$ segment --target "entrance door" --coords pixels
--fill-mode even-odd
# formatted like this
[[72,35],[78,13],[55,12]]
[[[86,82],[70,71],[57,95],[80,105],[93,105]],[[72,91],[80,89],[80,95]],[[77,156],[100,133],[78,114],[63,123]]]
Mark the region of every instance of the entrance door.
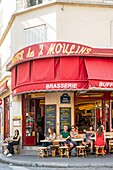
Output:
[[10,135],[10,112],[9,107],[10,101],[9,100],[9,96],[5,98],[4,101],[4,139],[9,137]]
[[24,109],[25,107],[25,111],[23,108],[23,144],[25,146],[34,146],[39,143],[40,139],[39,137],[44,134],[42,126],[43,127],[44,125],[44,121],[42,124],[42,118],[44,111],[42,108],[41,101],[42,101],[41,99],[37,99],[29,98],[25,100],[25,99],[24,97],[23,103],[23,107]]
[[36,105],[35,107],[36,103],[35,100],[28,100],[26,104],[26,112],[27,110],[25,117],[25,128],[26,126],[25,133],[25,137],[26,135],[25,140],[26,145],[36,145],[36,133],[35,135],[36,128],[36,124],[35,126],[36,122],[35,115],[36,115],[35,113],[35,109]]

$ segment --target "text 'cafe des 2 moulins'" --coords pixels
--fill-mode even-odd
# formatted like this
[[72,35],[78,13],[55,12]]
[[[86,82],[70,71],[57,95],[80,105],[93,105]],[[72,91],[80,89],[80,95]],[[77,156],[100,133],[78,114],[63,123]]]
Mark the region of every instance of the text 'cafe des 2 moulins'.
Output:
[[[113,49],[102,49],[92,48],[84,45],[68,42],[46,42],[32,45],[22,49],[16,53],[10,62],[7,66],[7,70],[12,72],[12,95],[22,95],[22,136],[23,146],[30,145],[34,145],[38,144],[40,139],[43,139],[43,134],[47,132],[48,127],[52,127],[56,131],[57,135],[62,130],[64,125],[68,125],[70,130],[70,126],[73,125],[78,126],[80,132],[92,126],[93,126],[95,130],[100,122],[105,125],[106,131],[110,131],[113,126]],[[38,136],[40,133],[40,137]]]

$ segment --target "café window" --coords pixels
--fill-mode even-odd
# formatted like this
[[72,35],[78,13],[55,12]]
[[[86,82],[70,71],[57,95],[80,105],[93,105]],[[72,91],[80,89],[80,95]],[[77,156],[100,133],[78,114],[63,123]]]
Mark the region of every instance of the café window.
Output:
[[91,100],[87,99],[82,100],[84,99],[80,100],[77,100],[76,107],[75,105],[76,115],[76,126],[78,126],[80,132],[83,132],[85,130],[89,130],[89,127],[92,126],[95,131],[98,127],[101,122],[102,124],[102,101],[100,100],[94,100],[90,101],[92,100],[90,99]]
[[86,104],[84,105],[78,106],[77,110],[76,119],[76,126],[78,126],[79,130],[80,132],[81,130],[81,132],[85,130],[89,130],[89,128],[91,125],[94,129],[95,125],[95,106],[92,102],[92,104],[88,103],[90,104]]
[[37,26],[24,29],[24,45],[26,46],[38,43],[43,42],[47,40],[47,28],[45,24]]

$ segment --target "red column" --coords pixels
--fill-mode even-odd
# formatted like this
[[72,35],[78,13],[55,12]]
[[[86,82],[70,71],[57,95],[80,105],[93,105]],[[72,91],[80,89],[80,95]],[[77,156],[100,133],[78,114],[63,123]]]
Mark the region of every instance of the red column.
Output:
[[76,92],[74,92],[74,124],[76,127],[76,111],[75,107],[76,101]]
[[106,121],[105,117],[106,119],[105,110],[105,100],[103,98],[102,103],[102,123],[104,126],[106,131]]

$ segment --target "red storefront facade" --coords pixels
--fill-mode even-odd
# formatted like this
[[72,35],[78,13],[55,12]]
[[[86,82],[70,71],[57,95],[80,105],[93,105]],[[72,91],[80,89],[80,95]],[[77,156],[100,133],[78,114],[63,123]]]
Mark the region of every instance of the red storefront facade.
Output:
[[[23,127],[23,137],[27,133],[28,134],[23,141],[23,145],[36,145],[36,138],[34,133],[32,133],[32,137],[30,137],[29,130],[26,132],[25,124],[26,122],[26,114],[28,114],[26,110],[26,98],[34,93],[49,93],[62,92],[66,93],[70,92],[74,93],[74,103],[73,101],[74,109],[74,122],[76,126],[81,126],[80,122],[83,121],[83,124],[85,124],[87,118],[87,124],[88,128],[91,124],[96,127],[99,121],[104,124],[105,128],[110,131],[112,127],[113,94],[112,96],[113,86],[113,74],[112,70],[113,60],[113,49],[99,49],[93,48],[79,44],[67,42],[47,42],[33,45],[20,50],[15,55],[7,66],[7,70],[12,71],[12,95],[22,95],[23,97],[22,103]],[[31,113],[31,105],[39,110],[39,105],[43,112],[45,112],[44,96],[36,99],[31,98],[28,103]],[[34,121],[34,128],[32,132],[36,132],[36,121]],[[33,120],[39,119],[35,114]],[[91,118],[88,121],[88,115]],[[32,120],[30,125],[28,121],[29,127],[32,123]],[[89,122],[93,122],[92,124],[88,123]],[[30,140],[26,138],[31,138]]]

